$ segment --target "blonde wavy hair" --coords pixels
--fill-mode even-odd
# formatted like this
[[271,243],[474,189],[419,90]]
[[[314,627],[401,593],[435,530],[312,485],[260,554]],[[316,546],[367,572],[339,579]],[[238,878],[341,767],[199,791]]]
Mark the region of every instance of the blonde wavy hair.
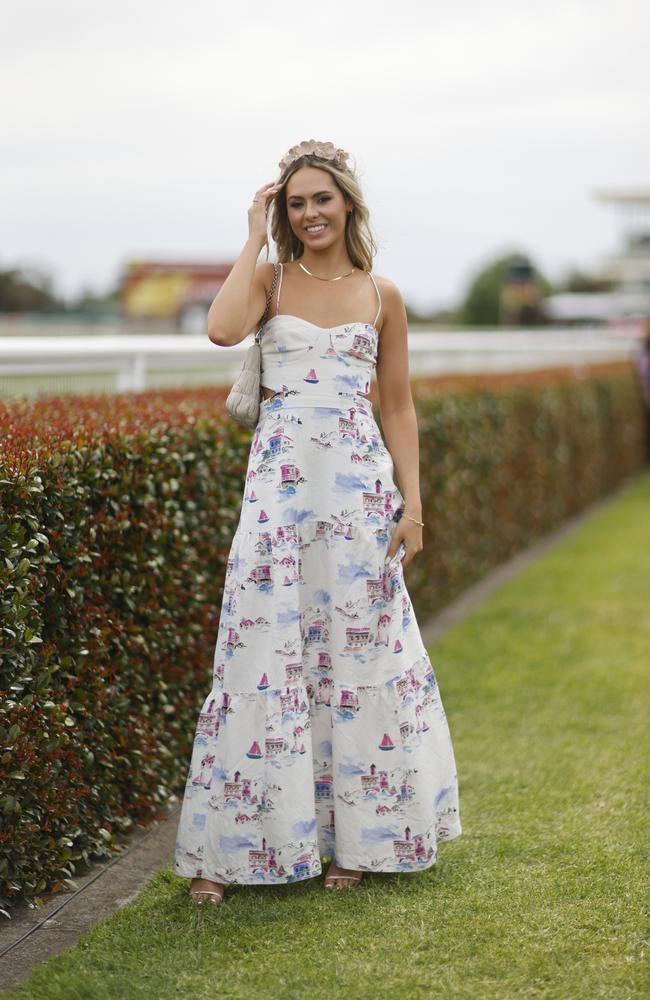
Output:
[[[328,172],[341,192],[352,203],[353,209],[347,214],[345,234],[346,248],[353,266],[365,271],[371,271],[374,257],[377,252],[377,245],[370,227],[368,210],[356,174],[350,169],[312,153],[307,153],[292,162],[281,174],[277,182],[282,187],[272,202],[269,214],[271,218],[271,235],[277,249],[278,261],[284,264],[301,256],[304,250],[304,243],[297,238],[289,223],[286,196],[286,188],[289,178],[302,166],[313,166]],[[267,240],[267,261],[269,249]]]

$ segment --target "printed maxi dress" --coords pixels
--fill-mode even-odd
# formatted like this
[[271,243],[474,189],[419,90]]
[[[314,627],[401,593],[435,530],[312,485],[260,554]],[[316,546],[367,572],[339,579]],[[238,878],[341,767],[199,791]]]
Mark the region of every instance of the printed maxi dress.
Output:
[[389,561],[385,557],[404,499],[393,479],[393,462],[379,432],[367,394],[377,360],[381,296],[371,273],[380,304],[373,324],[355,322],[325,329],[294,315],[279,313],[281,270],[275,314],[266,323],[262,338],[262,383],[277,394],[263,400],[251,443],[240,518],[229,552],[214,660],[213,683],[199,714],[178,829],[174,870],[178,875],[249,884],[292,882],[321,874],[321,854],[347,868],[371,872],[418,872],[437,861],[437,842],[455,839],[461,832],[457,778],[453,747],[436,677],[422,639],[403,577],[403,542]]

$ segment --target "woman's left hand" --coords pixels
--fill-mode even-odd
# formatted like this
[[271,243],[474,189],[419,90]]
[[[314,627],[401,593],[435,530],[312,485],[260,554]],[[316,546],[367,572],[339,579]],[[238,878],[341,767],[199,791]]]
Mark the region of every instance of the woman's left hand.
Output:
[[422,539],[423,527],[409,518],[401,516],[392,535],[386,556],[387,561],[393,558],[397,552],[402,541],[406,550],[402,560],[402,565],[406,567],[413,557],[424,548]]

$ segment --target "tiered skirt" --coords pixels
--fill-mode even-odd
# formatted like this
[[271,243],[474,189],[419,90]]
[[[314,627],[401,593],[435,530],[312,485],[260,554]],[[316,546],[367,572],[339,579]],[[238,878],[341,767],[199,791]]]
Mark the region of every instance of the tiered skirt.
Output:
[[199,712],[178,831],[175,870],[180,875],[244,884],[291,882],[321,874],[321,857],[334,857],[343,868],[380,872],[411,872],[426,869],[437,861],[437,844],[461,834],[456,767],[450,732],[433,668],[424,645],[403,576],[403,544],[388,562],[385,557],[404,499],[394,483],[392,458],[385,447],[367,399],[323,400],[319,406],[280,396],[264,402],[251,445],[241,515],[229,553],[213,668],[213,684]]

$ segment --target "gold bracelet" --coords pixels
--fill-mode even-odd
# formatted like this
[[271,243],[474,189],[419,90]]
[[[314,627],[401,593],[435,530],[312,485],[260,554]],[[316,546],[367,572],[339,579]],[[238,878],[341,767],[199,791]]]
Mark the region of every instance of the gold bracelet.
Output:
[[412,520],[421,526],[424,526],[424,522],[418,520],[407,514],[403,511],[401,516],[404,516]]

